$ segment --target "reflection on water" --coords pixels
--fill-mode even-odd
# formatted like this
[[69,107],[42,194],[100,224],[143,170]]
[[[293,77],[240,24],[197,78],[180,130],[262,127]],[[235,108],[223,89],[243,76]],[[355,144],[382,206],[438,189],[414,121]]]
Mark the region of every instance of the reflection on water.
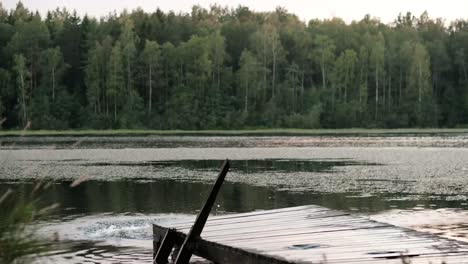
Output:
[[67,243],[60,245],[55,245],[56,249],[55,249],[42,257],[34,261],[34,264],[53,263],[100,263],[98,264],[111,263],[152,263],[151,259],[152,257],[152,250],[143,248],[127,246],[118,246],[92,241],[68,241]]
[[[306,172],[331,172],[334,167],[347,166],[356,166],[363,165],[370,166],[379,165],[373,163],[356,161],[347,159],[333,159],[311,160],[287,159],[255,159],[251,160],[230,160],[230,170],[231,172],[235,171],[241,173],[256,173],[279,172],[283,173]],[[75,165],[100,167],[103,166],[145,166],[157,169],[162,169],[170,167],[175,167],[199,171],[215,171],[220,167],[221,160],[206,159],[204,160],[179,160],[157,161],[135,162],[86,162],[80,163],[80,160],[71,161],[67,160],[63,161],[68,163],[75,162]]]
[[[44,196],[44,202],[48,204],[59,202],[61,206],[58,215],[63,218],[69,218],[76,215],[87,215],[99,213],[143,213],[148,214],[169,213],[196,214],[203,204],[211,188],[210,184],[199,182],[189,182],[170,180],[161,180],[134,179],[130,180],[108,181],[91,181],[85,182],[74,188],[70,188],[71,181],[54,182]],[[441,208],[468,208],[467,204],[463,201],[457,200],[448,200],[443,197],[421,196],[415,196],[404,194],[379,194],[341,193],[321,193],[277,191],[270,188],[239,183],[225,182],[218,196],[217,203],[214,213],[246,212],[261,209],[271,209],[312,204],[319,205],[338,210],[342,210],[360,213],[374,213],[396,208],[405,209],[417,207],[434,209]],[[9,188],[18,189],[18,197],[25,196],[34,188],[34,182],[0,181],[0,193]]]
[[[211,187],[209,182],[188,182],[169,179],[162,179],[134,178],[130,179],[120,178],[119,180],[109,181],[92,180],[81,184],[76,187],[70,189],[71,181],[55,179],[50,189],[45,195],[44,199],[46,203],[54,203],[58,202],[62,205],[61,216],[109,212],[122,213],[126,212],[153,213],[193,213],[201,207]],[[343,209],[349,209],[347,205],[342,206],[342,201],[351,201],[349,194],[330,194],[296,193],[275,190],[271,188],[250,185],[243,183],[226,181],[218,198],[217,212],[244,212],[259,209],[270,209],[314,203],[331,202],[336,204],[328,207]],[[231,174],[235,173],[249,177],[250,174],[257,173],[267,174],[272,173],[281,173],[292,178],[296,172],[322,172],[331,173],[335,167],[344,166],[358,166],[364,163],[347,159],[327,160],[300,160],[267,159],[263,160],[231,160]],[[77,167],[90,167],[94,169],[102,167],[117,167],[122,166],[143,168],[147,167],[157,171],[177,174],[171,169],[178,168],[192,172],[205,172],[214,176],[221,162],[220,160],[183,160],[132,162],[84,162],[80,160],[63,160],[61,161],[41,163],[44,167],[58,166],[62,163],[71,164]],[[12,187],[19,189],[20,195],[29,193],[34,186],[33,180],[27,178],[20,180],[0,180],[0,192]],[[68,171],[63,169],[64,180]],[[369,206],[363,206],[365,211]],[[365,163],[370,166],[375,164]]]

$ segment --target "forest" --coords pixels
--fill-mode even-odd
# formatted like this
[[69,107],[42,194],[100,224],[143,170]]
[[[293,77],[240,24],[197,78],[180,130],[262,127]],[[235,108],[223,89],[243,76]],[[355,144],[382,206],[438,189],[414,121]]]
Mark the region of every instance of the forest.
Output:
[[417,16],[410,13],[396,15],[394,22],[386,24],[368,14],[360,20],[346,23],[340,18],[304,21],[280,7],[271,12],[255,12],[246,7],[229,8],[213,5],[207,9],[195,5],[190,13],[136,10],[113,13],[101,18],[79,16],[76,12],[57,8],[42,16],[19,2],[15,9],[7,10],[0,4],[0,128],[5,129],[145,129],[174,130],[281,128],[352,128],[459,127],[468,126],[468,74],[467,70],[468,20],[445,21],[441,18],[430,18],[427,12]]

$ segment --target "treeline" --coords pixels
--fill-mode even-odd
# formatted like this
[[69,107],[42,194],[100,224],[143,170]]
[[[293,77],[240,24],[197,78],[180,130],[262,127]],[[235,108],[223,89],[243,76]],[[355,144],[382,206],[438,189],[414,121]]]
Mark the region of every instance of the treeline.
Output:
[[408,14],[398,16],[395,22],[387,25],[369,16],[348,25],[338,18],[328,20],[312,20],[306,24],[282,8],[266,13],[254,12],[245,7],[231,9],[213,6],[208,10],[195,6],[190,14],[156,11],[148,14],[139,9],[98,19],[85,16],[81,19],[76,13],[61,9],[50,11],[44,18],[19,3],[14,10],[6,11],[0,4],[0,124],[5,128],[62,129],[81,128],[224,129],[266,127],[270,128],[415,127],[453,127],[468,124],[468,74],[467,70],[468,20],[459,20],[449,23],[439,19],[431,19],[425,12],[418,18]]

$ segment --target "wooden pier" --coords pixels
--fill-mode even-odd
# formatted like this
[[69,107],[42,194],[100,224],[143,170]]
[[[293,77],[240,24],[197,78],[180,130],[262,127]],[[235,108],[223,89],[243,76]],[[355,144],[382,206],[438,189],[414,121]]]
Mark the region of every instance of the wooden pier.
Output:
[[[195,240],[189,247],[195,255],[208,259],[216,263],[370,263],[434,263],[468,263],[468,245],[458,241],[442,238],[432,235],[369,220],[365,217],[357,216],[317,206],[312,205],[298,207],[212,217],[207,221],[202,237]],[[181,245],[192,225],[188,222],[181,222],[165,227],[154,225],[153,229],[155,241],[160,241],[168,228],[176,229],[175,243]]]
[[368,218],[313,205],[219,216],[208,217],[229,168],[227,159],[222,166],[219,175],[207,200],[194,223],[188,222],[177,222],[165,227],[153,225],[154,264],[166,264],[171,253],[175,264],[187,264],[194,255],[219,264],[231,263],[236,264],[281,264],[302,263],[355,264],[360,263],[367,264],[380,263],[411,264],[428,263],[439,264],[468,263],[468,244],[412,230],[370,220]]

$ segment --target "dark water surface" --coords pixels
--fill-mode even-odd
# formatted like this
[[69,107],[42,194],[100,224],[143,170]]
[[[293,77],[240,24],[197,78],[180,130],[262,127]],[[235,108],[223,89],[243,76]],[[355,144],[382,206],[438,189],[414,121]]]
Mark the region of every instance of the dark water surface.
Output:
[[[60,203],[60,210],[56,213],[56,217],[76,216],[103,213],[140,213],[147,214],[170,213],[196,214],[203,204],[211,188],[212,181],[202,181],[198,179],[191,181],[169,179],[135,178],[128,179],[122,178],[109,181],[87,179],[76,187],[71,187],[73,181],[66,178],[62,180],[48,179],[40,180],[51,184],[42,197],[44,204]],[[351,211],[363,213],[374,213],[394,208],[408,209],[417,206],[429,208],[468,208],[464,200],[448,199],[443,196],[422,195],[407,193],[378,193],[346,192],[342,193],[290,191],[238,182],[230,182],[228,177],[218,197],[216,213],[230,213],[272,209],[311,204],[315,204],[338,210]],[[302,160],[269,159],[265,160],[232,160],[230,174],[234,173],[246,176],[258,174],[269,175],[273,178],[279,173],[292,178],[298,173],[325,173],[333,175],[337,167],[364,166],[382,166],[375,163],[366,163],[344,159],[328,160]],[[80,167],[124,167],[151,168],[157,171],[175,169],[188,170],[197,173],[206,173],[215,176],[222,160],[181,160],[138,162],[83,162],[79,160],[73,160],[74,165]],[[9,189],[17,190],[17,194],[27,196],[39,181],[33,178],[0,179],[0,194]],[[377,185],[382,184],[376,179],[373,184]],[[62,162],[71,162],[69,159]],[[53,164],[61,162],[56,160]]]
[[[203,204],[210,190],[211,185],[198,182],[185,182],[170,180],[162,180],[152,181],[142,180],[120,181],[89,181],[72,188],[70,186],[71,182],[66,181],[53,183],[42,197],[44,204],[60,203],[60,209],[56,211],[56,217],[76,217],[101,213],[132,213],[155,214],[169,213],[196,214]],[[214,212],[219,214],[272,209],[312,204],[319,205],[334,209],[362,213],[377,213],[388,209],[397,208],[406,209],[418,206],[426,208],[468,208],[464,201],[448,201],[444,199],[435,199],[420,197],[412,199],[403,199],[397,194],[375,195],[364,195],[353,193],[308,193],[281,191],[276,191],[266,187],[252,186],[247,184],[226,182],[219,194]],[[17,190],[19,195],[23,194],[27,196],[34,188],[35,184],[31,182],[0,181],[0,193],[9,188]]]
[[[59,203],[60,207],[48,221],[41,223],[40,234],[49,237],[58,236],[69,244],[67,248],[56,252],[45,262],[70,263],[137,263],[150,261],[151,249],[151,224],[182,219],[193,219],[204,202],[223,159],[230,158],[232,166],[213,210],[214,215],[313,204],[370,216],[377,220],[414,228],[437,226],[437,232],[452,225],[455,229],[468,232],[459,224],[468,222],[468,154],[466,135],[411,136],[380,137],[199,137],[101,138],[33,138],[3,138],[3,144],[0,148],[0,194],[11,187],[19,198],[27,197],[38,181],[52,183],[43,197],[44,204]],[[77,178],[85,180],[76,187],[70,187]]]
[[302,135],[291,135],[251,136],[246,135],[238,136],[229,136],[215,135],[207,136],[187,135],[183,136],[169,135],[97,136],[29,136],[25,137],[15,136],[0,136],[0,147],[12,149],[33,148],[56,148],[60,149],[81,148],[108,148],[112,149],[131,148],[170,148],[181,147],[204,148],[221,147],[225,148],[234,147],[304,147],[359,146],[364,147],[368,146],[379,147],[399,146],[434,147],[468,147],[468,135],[464,133],[421,133],[417,134],[407,133],[383,134],[367,134],[363,133],[357,134],[319,134],[312,136]]

